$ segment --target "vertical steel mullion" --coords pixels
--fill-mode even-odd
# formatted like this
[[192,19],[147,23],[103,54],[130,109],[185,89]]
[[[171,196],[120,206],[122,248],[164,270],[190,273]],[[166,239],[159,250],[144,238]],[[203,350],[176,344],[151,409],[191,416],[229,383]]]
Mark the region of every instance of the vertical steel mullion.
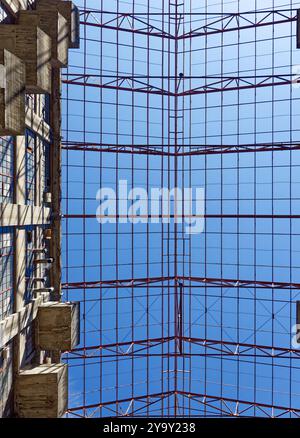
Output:
[[[272,345],[275,345],[275,328],[274,324],[275,318],[274,288],[272,289],[272,311],[271,309],[272,317]],[[272,236],[272,261],[271,276],[273,282],[274,280],[274,242],[275,232],[274,234],[275,227],[274,218],[272,218],[272,224],[271,228]],[[275,105],[274,107],[275,92],[275,88],[272,84],[272,108],[271,112],[272,122],[272,143],[274,142],[275,132],[274,117],[274,113]],[[274,52],[275,46],[275,26],[273,22],[272,27],[272,75],[274,75],[275,67],[275,56]],[[271,161],[272,169],[272,215],[274,215],[274,151],[271,151],[271,155],[272,157]],[[272,365],[271,376],[272,381],[271,386],[272,395],[271,393],[272,406],[274,403],[274,358],[272,357],[271,361]],[[273,8],[274,10],[275,4],[274,0],[272,2]]]
[[[167,242],[166,246],[167,248],[166,255],[167,271],[167,275],[169,278],[171,274],[170,271],[170,223],[168,223],[166,229],[167,227]],[[167,285],[168,295],[167,318],[167,336],[170,337],[171,336],[170,327],[170,311],[171,305],[170,284],[170,280],[168,280]],[[168,108],[167,112],[168,118],[167,124],[168,122],[168,154],[172,149],[170,145],[171,141],[170,131],[171,99],[168,93],[168,102],[167,104]],[[168,59],[168,92],[170,93],[171,89],[170,79],[171,71],[171,40],[168,40],[168,53],[167,51]],[[167,368],[168,384],[167,389],[168,393],[171,389],[170,384],[170,343],[168,343],[167,356]],[[171,3],[169,0],[168,5],[168,32],[171,33],[172,32],[171,19]],[[167,174],[168,188],[170,190],[170,173],[171,163],[170,156],[168,156]],[[167,402],[167,413],[170,417],[170,397],[168,397]]]
[[[220,241],[220,277],[223,278],[223,231],[224,221],[221,216],[220,223],[221,230]],[[221,154],[220,161],[221,161],[220,170],[220,178],[221,188],[220,186],[221,197],[220,202],[221,206],[220,211],[221,215],[223,215],[223,187],[224,189],[223,180],[223,154]],[[224,136],[223,132],[224,116],[224,94],[221,89],[221,105],[220,103],[221,113],[220,117],[221,119],[221,145],[223,145]],[[224,74],[224,34],[222,31],[221,38],[221,70],[220,74],[222,78]],[[220,291],[221,299],[221,304],[220,327],[220,331],[221,343],[223,340],[223,287]],[[221,399],[223,396],[223,352],[221,353],[220,376],[220,393]],[[224,14],[224,5],[222,1],[221,8],[221,13]],[[222,408],[222,401],[220,405]]]
[[[204,336],[206,340],[208,336],[208,298],[209,289],[205,286],[204,292],[205,294],[205,315],[204,322],[205,326],[204,329]],[[206,225],[207,225],[207,221],[205,218],[205,225],[204,248],[204,272],[205,278],[207,275],[207,255],[208,253],[207,249],[208,237]],[[204,131],[205,144],[207,143],[208,137],[208,130],[207,126],[208,116],[208,96],[209,95],[205,94],[205,116],[204,120],[205,124]],[[207,348],[205,345],[204,370],[204,393],[207,394],[207,387],[208,365],[207,352]],[[209,156],[205,155],[205,176],[204,180],[205,188],[205,202],[208,195],[207,185],[208,177],[208,157]],[[205,38],[205,48],[204,52],[205,64],[205,76],[207,76],[208,68],[208,38],[206,33]],[[205,0],[205,11],[207,12],[209,0]],[[207,406],[205,403],[204,410],[205,417],[207,413]],[[205,24],[208,25],[208,17],[206,14],[205,20]]]
[[[177,410],[178,373],[178,301],[178,253],[178,228],[176,216],[177,214],[177,193],[176,191],[174,202],[174,274],[175,278],[174,293],[174,303],[173,310],[174,308],[175,339],[175,343],[174,347],[175,351],[174,364],[174,388],[175,392],[174,409],[174,415],[176,419],[178,413]],[[174,151],[176,155],[174,157],[174,185],[177,189],[178,183],[178,155],[177,157],[178,149],[178,98],[177,95],[174,99],[174,129]],[[174,61],[175,93],[177,92],[178,76],[178,4],[178,0],[175,0],[175,44],[174,55],[175,59]]]
[[[293,167],[293,153],[290,149],[289,154],[289,162],[290,166],[289,171],[289,179],[290,183],[289,188],[289,210],[290,208],[289,214],[292,215],[293,214],[292,193],[292,187],[293,175],[292,171]],[[289,224],[289,260],[290,264],[289,271],[289,281],[292,282],[293,280],[293,275],[292,268],[293,264],[292,245],[292,240],[293,226],[292,219],[290,219]],[[291,143],[293,139],[293,89],[294,88],[290,87],[290,103],[289,107],[290,115],[290,120],[289,124],[290,132],[289,139]],[[292,407],[292,377],[293,361],[292,356],[290,356],[289,363],[289,404],[290,410]],[[290,303],[289,307],[289,311],[290,327],[294,326],[293,325],[293,293],[294,292],[290,291],[289,296]],[[290,45],[290,66],[294,65],[293,64],[293,38],[291,38]],[[289,27],[291,35],[293,35],[293,22],[291,22]],[[290,8],[292,9],[293,4],[293,0],[290,0]],[[291,411],[289,417],[292,418],[292,414]]]
[[[257,154],[255,150],[254,155],[254,216],[257,212]],[[258,280],[257,279],[257,253],[256,249],[257,231],[256,227],[257,223],[255,218],[253,223],[254,227],[253,233],[254,257],[254,281]],[[254,291],[254,341],[255,345],[257,341],[257,290],[255,286]],[[254,91],[254,143],[258,142],[257,141],[257,95],[258,91],[256,88]],[[256,402],[257,382],[257,355],[255,352],[254,361],[254,399],[254,403]],[[257,70],[257,28],[255,28],[255,32],[254,36],[255,40],[255,50],[254,54],[255,58],[254,68],[255,74]],[[255,10],[257,10],[257,0],[255,0]],[[256,412],[256,408],[254,404],[254,416]],[[256,18],[257,13],[254,17]]]
[[[135,96],[132,92],[131,107],[132,105],[131,112],[132,117],[131,126],[132,132],[131,136],[132,144],[132,152],[134,147],[135,141]],[[132,340],[136,339],[135,338],[135,330],[134,326],[135,320],[134,316],[135,304],[135,289],[132,285],[131,294],[132,292],[131,307],[131,313],[132,311],[131,322],[132,326],[131,330],[132,336]],[[132,222],[131,229],[131,270],[132,278],[134,278],[134,259],[135,255],[134,250],[134,225]],[[135,33],[132,33],[132,75],[134,78],[135,72]],[[131,364],[132,368],[131,373],[131,378],[132,388],[131,393],[133,399],[135,390],[134,385],[135,379],[134,374],[135,368],[134,355],[133,353]],[[135,175],[134,171],[135,163],[135,155],[132,153],[131,160],[131,164],[132,168],[131,170],[132,186],[132,190],[134,187],[134,180]],[[134,17],[135,11],[135,0],[133,0],[132,9],[132,13]],[[133,401],[132,406],[132,413],[134,410],[135,404]]]
[[[161,101],[162,108],[161,113],[161,139],[163,152],[165,149],[165,143],[164,139],[165,131],[164,127],[165,125],[165,98],[162,94]],[[165,310],[165,291],[164,284],[162,281],[161,316],[162,323],[161,326],[161,337],[164,338]],[[160,274],[163,278],[164,274],[164,226],[163,221],[160,225],[161,229],[161,259]],[[164,89],[164,85],[165,81],[164,77],[165,65],[165,39],[163,38],[161,43],[161,47],[162,79],[162,89]],[[161,351],[162,355],[161,360],[161,392],[164,393],[164,381],[163,377],[164,373],[164,355],[165,347],[163,342]],[[162,154],[161,161],[161,187],[164,187],[164,171],[165,159]],[[165,31],[165,25],[166,27],[164,11],[165,13],[165,0],[162,0],[162,30]],[[161,417],[164,413],[164,402],[162,399],[161,404]],[[162,201],[161,206],[162,208]]]
[[[84,214],[86,214],[86,150],[83,153],[83,208]],[[85,282],[86,280],[86,219],[83,219],[83,276]],[[83,90],[83,137],[85,143],[86,141],[86,85],[84,85]],[[84,330],[84,348],[87,344],[87,337],[86,328],[87,330],[86,321],[86,309],[87,311],[86,302],[86,290],[84,287],[84,292],[83,296],[84,302],[83,316],[84,320],[83,324]],[[84,74],[88,73],[87,72],[87,30],[84,26]],[[83,388],[84,393],[83,397],[85,406],[87,404],[86,393],[87,395],[86,377],[86,360],[84,360],[83,381],[84,379]],[[85,10],[87,5],[87,0],[84,0],[84,4]],[[86,410],[84,408],[84,415],[86,414]]]
[[[100,346],[103,342],[103,290],[104,289],[100,288],[99,293],[100,293],[99,302],[99,334]],[[103,265],[103,259],[104,261],[103,252],[103,227],[101,222],[99,225],[99,240],[100,274],[100,279],[102,280],[104,272]],[[99,373],[100,377],[99,382],[100,386],[99,390],[100,394],[100,403],[104,402],[103,401],[103,385],[104,381],[103,372],[103,352],[101,348],[100,352],[100,356]],[[99,122],[100,126],[100,143],[103,144],[103,89],[100,89],[100,118]],[[103,72],[103,28],[101,28],[99,33],[100,45],[100,61],[99,59],[100,67],[100,74],[102,78]],[[100,188],[102,188],[103,180],[102,174],[103,164],[103,153],[101,152],[99,157],[100,163],[99,180],[100,184]],[[101,0],[101,8],[100,17],[101,23],[103,20],[104,0]],[[99,412],[101,418],[102,416],[103,408],[101,406]]]
[[[146,99],[147,112],[146,121],[146,142],[148,146],[150,142],[150,94],[147,94]],[[150,371],[149,350],[149,346],[147,346],[146,370],[147,388],[147,415],[149,418],[149,395],[150,391],[149,384]],[[149,236],[149,219],[146,226],[146,276],[149,280],[149,245],[150,241]],[[150,86],[150,75],[151,69],[150,64],[151,60],[150,53],[150,37],[148,33],[147,38],[147,85]],[[150,315],[150,308],[149,285],[148,282],[146,287],[147,295],[146,302],[147,316],[146,315],[147,322],[147,339],[151,338],[150,337],[149,327]],[[149,171],[150,167],[149,154],[147,154],[146,163],[147,182],[146,180],[147,193],[149,193]],[[147,9],[148,15],[150,12],[150,1],[148,0],[147,5]],[[149,199],[147,207],[149,212]],[[149,21],[149,14],[148,19]]]
[[[237,215],[241,214],[240,213],[240,163],[239,152],[237,155],[237,162],[236,164],[237,168],[236,172],[237,182]],[[236,238],[237,250],[237,278],[240,279],[240,247],[239,243],[240,235],[240,220],[238,217],[237,222],[237,233]],[[240,340],[240,289],[238,286],[237,291],[237,344]],[[237,144],[240,145],[240,90],[237,93]],[[236,396],[239,400],[240,386],[240,358],[238,355],[237,360],[237,369],[236,392]],[[237,31],[238,39],[237,45],[238,69],[238,77],[240,74],[240,30]],[[240,11],[240,7],[238,2],[238,14]]]
[[[181,317],[180,321],[179,338],[180,345],[179,350],[181,358],[182,368],[181,372],[182,374],[182,385],[181,390],[185,393],[185,385],[186,363],[184,352],[184,346],[183,341],[185,317],[185,288],[184,283],[181,283],[180,288],[179,304],[180,302],[179,310]],[[184,277],[186,272],[185,267],[185,233],[184,222],[183,218],[185,210],[184,209],[184,203],[185,171],[185,157],[181,157],[181,175],[182,205],[181,204],[182,214],[180,223],[181,231],[181,243],[180,247],[182,253],[181,270],[180,274]],[[182,129],[180,148],[182,148],[185,143],[185,98],[181,97],[182,104],[180,110],[181,114],[180,117]],[[185,39],[182,42],[182,73],[185,75],[186,48]],[[181,14],[182,26],[182,33],[185,33],[185,20],[184,20],[186,9],[183,3]],[[182,401],[182,412],[179,412],[179,415],[185,415],[186,398],[184,397]],[[185,80],[182,78],[183,92],[185,91]]]
[[[188,336],[192,338],[192,316],[193,318],[192,309],[193,301],[192,294],[191,279],[189,282],[189,294],[188,325]],[[188,150],[191,150],[193,132],[192,127],[193,116],[192,107],[193,99],[191,95],[189,98],[189,109],[188,113],[189,131],[189,146]],[[188,263],[188,274],[191,278],[192,274],[192,263],[193,245],[193,241],[190,233],[188,243],[189,252]],[[191,355],[192,351],[192,346],[190,342],[188,350],[190,355],[188,371],[189,375],[188,384],[188,390],[191,394],[192,390],[192,360],[193,360]],[[191,78],[193,76],[192,59],[192,49],[193,45],[192,43],[193,39],[191,38],[188,46],[189,54],[189,74]],[[191,154],[188,158],[189,178],[189,187],[192,187],[192,158]],[[191,397],[188,400],[188,416],[191,417]],[[192,0],[190,0],[190,13],[194,12],[193,11],[193,5]],[[192,20],[190,17],[189,29],[190,33],[192,29]],[[192,89],[192,80],[190,77],[189,82],[189,88]]]
[[[116,288],[115,318],[116,328],[116,343],[120,342],[119,341],[119,288],[117,283]],[[116,234],[115,239],[116,249],[115,253],[116,259],[116,278],[118,281],[119,277],[119,221],[117,218],[116,222]],[[120,194],[118,189],[119,171],[119,154],[116,154],[116,173],[115,177],[116,189],[116,197],[117,201],[116,212],[118,218],[119,212],[119,207],[118,203]],[[119,90],[116,90],[116,144],[119,145]],[[117,355],[116,360],[116,412],[119,416],[118,408],[119,388],[119,358]],[[119,79],[119,57],[120,53],[119,48],[119,31],[117,28],[116,32],[116,73],[117,83]],[[119,1],[117,1],[117,16],[119,16]],[[117,27],[119,26],[119,18],[117,18]]]

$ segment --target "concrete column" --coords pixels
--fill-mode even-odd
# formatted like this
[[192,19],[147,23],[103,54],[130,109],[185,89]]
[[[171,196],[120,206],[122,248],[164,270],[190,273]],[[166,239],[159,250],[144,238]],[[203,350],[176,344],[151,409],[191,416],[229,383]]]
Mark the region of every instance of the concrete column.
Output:
[[53,298],[56,302],[61,300],[61,215],[60,217],[61,211],[61,73],[59,69],[53,68],[52,71],[52,84],[51,107],[51,127],[53,137],[51,159],[51,184],[52,200],[53,222],[53,237],[51,241],[51,255],[55,260],[51,272],[52,286],[56,289]]

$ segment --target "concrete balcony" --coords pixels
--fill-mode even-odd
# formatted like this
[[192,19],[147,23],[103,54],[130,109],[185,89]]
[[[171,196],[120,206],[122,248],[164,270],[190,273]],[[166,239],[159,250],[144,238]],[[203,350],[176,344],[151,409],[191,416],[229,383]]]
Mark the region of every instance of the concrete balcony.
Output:
[[51,47],[51,38],[40,28],[32,23],[24,24],[4,24],[0,26],[0,49],[5,49],[9,51],[21,60],[25,64],[26,72],[26,92],[34,94],[47,93],[51,93],[51,58],[52,54]]
[[62,417],[65,413],[67,409],[68,399],[68,370],[66,364],[44,364],[36,366],[29,366],[19,372],[17,379],[15,398],[16,411],[17,417],[26,418],[55,418]]
[[39,307],[36,326],[36,339],[37,345],[41,350],[50,351],[68,351],[74,348],[79,343],[80,333],[80,307],[79,303],[47,302]]
[[25,131],[25,65],[21,60],[6,49],[0,49],[0,135],[22,135]]
[[74,5],[72,1],[50,0],[37,0],[36,5],[36,10],[41,13],[45,11],[46,13],[50,13],[50,11],[57,11],[67,20],[69,31],[68,33],[69,37],[69,48],[79,48],[80,42],[80,27],[79,12],[78,8]]
[[34,10],[20,11],[19,16],[19,24],[22,25],[34,25],[41,28],[47,35],[51,37],[52,54],[51,57],[52,65],[56,67],[62,67],[67,66],[68,62],[69,36],[69,26],[67,21],[63,15],[59,13],[57,9],[43,8],[44,9]]

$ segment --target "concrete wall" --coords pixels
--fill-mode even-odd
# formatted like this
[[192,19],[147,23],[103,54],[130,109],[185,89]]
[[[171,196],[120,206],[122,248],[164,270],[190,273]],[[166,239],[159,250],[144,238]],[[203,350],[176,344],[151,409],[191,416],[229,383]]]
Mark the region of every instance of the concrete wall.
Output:
[[[21,368],[32,361],[40,362],[43,358],[35,347],[33,329],[38,307],[41,303],[48,300],[50,296],[44,295],[38,296],[29,303],[25,303],[26,277],[26,234],[29,226],[34,226],[34,236],[35,240],[34,247],[39,248],[45,245],[43,237],[43,227],[51,225],[51,208],[43,203],[44,195],[44,186],[40,184],[43,173],[42,167],[43,161],[43,141],[50,141],[50,127],[41,115],[41,109],[43,97],[35,96],[36,110],[26,105],[25,113],[26,126],[37,135],[36,144],[36,167],[35,171],[36,189],[34,205],[26,205],[26,135],[14,137],[14,170],[15,174],[14,189],[14,202],[0,204],[0,227],[13,227],[14,237],[14,291],[13,295],[14,306],[12,314],[0,322],[0,417],[14,415],[14,384]],[[13,1],[4,2],[6,7],[6,11],[17,12],[19,7],[25,8],[27,2]],[[35,276],[40,276],[44,273],[41,266],[36,269]]]
[[[57,0],[51,1],[51,8],[47,2],[37,2],[37,9],[24,11],[33,2],[24,0],[0,0],[0,4],[4,7],[10,23],[1,23],[3,16],[0,11],[0,46],[4,51],[8,48],[26,67],[25,87],[23,87],[23,97],[26,89],[26,106],[23,112],[27,131],[14,137],[14,198],[0,204],[0,227],[8,227],[13,230],[14,238],[13,309],[0,323],[0,381],[1,395],[0,416],[23,415],[26,410],[26,403],[30,403],[30,385],[26,387],[26,393],[22,400],[22,408],[20,410],[19,385],[21,373],[30,366],[38,375],[44,361],[53,363],[59,366],[61,356],[59,348],[63,348],[65,344],[57,342],[46,345],[52,345],[51,351],[40,351],[46,346],[36,342],[38,309],[51,299],[61,304],[61,218],[60,211],[61,189],[61,75],[60,68],[67,63],[69,47],[75,47],[72,42],[73,6],[71,2]],[[61,310],[72,316],[64,318],[63,330],[71,332],[62,339],[69,339],[68,349],[77,343],[78,323],[72,325],[73,315],[79,315],[67,306]],[[67,401],[67,385],[65,382],[59,390],[65,401],[61,407],[60,403],[62,397],[58,397],[57,410],[49,411],[47,416],[63,415]],[[47,175],[50,181],[45,182],[45,143],[49,143],[51,152],[48,161]],[[50,107],[48,116],[42,111],[45,95],[39,94],[49,92]],[[51,241],[45,239],[45,230],[51,228]],[[25,186],[30,174],[33,183],[30,188]],[[5,101],[0,95],[0,106],[7,108]],[[0,127],[0,135],[8,135],[6,131]],[[46,266],[45,260],[51,260],[50,266]],[[46,400],[49,394],[46,382]],[[34,188],[34,195],[28,198],[28,191],[31,195]],[[51,335],[55,337],[57,326]],[[54,384],[52,395],[57,391]],[[40,415],[38,408],[34,416]]]

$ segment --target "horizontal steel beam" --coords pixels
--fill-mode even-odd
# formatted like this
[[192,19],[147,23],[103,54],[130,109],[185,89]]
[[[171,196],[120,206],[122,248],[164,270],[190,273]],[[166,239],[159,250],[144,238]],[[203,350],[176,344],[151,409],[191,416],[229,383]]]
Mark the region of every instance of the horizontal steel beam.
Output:
[[[174,13],[163,12],[161,13],[125,13],[114,11],[104,11],[96,9],[88,9],[80,8],[81,21],[81,25],[126,32],[148,36],[152,36],[177,41],[197,37],[213,35],[219,33],[238,31],[260,27],[273,26],[280,24],[289,23],[297,20],[297,9],[274,10],[247,12],[225,13],[184,13],[196,27],[186,32],[180,32],[180,28],[175,32],[166,31],[162,26],[158,26],[156,18],[160,17],[165,25],[165,27],[169,29],[168,25],[170,16],[174,16]],[[178,13],[178,18],[182,15]]]
[[68,73],[63,76],[62,84],[89,87],[119,91],[126,91],[167,96],[176,96],[176,93],[170,91],[151,84],[149,81],[145,81],[145,79],[155,79],[154,77],[148,78],[137,76],[136,77],[130,76],[117,76],[100,75],[88,74]]
[[[293,9],[289,9],[285,10],[260,11],[248,12],[215,14],[211,19],[209,14],[199,14],[198,19],[203,21],[204,23],[193,29],[179,36],[178,39],[188,39],[196,37],[207,36],[216,34],[242,30],[260,28],[258,27],[274,26],[279,24],[290,23],[297,20],[297,12]],[[197,17],[193,17],[193,21],[197,21]]]
[[[256,408],[260,410],[265,416],[272,418],[280,417],[286,414],[294,413],[298,418],[300,415],[300,408],[271,404],[264,403],[256,401],[248,401],[241,399],[218,396],[214,396],[205,394],[191,393],[193,392],[176,391],[176,394],[184,396],[191,400],[197,401],[203,405],[207,405],[217,410],[222,410],[222,412],[234,417],[242,416],[248,412],[250,408]],[[214,403],[221,403],[221,409],[219,406],[215,406]]]
[[[178,156],[185,156],[208,155],[218,154],[239,153],[264,152],[276,151],[299,150],[300,148],[300,141],[298,142],[288,142],[260,143],[232,145],[225,145],[227,144],[219,145],[200,145],[178,146],[179,150],[183,149],[183,151],[175,153]],[[184,149],[186,148],[190,148],[186,151]]]
[[[130,33],[163,38],[168,39],[175,40],[175,36],[161,28],[149,20],[149,16],[146,14],[125,13],[113,11],[93,10],[81,8],[80,11],[80,24],[84,26],[89,26],[104,29],[121,31]],[[168,23],[166,23],[166,27],[168,27]]]
[[[90,359],[112,357],[151,357],[155,356],[164,357],[172,357],[176,356],[185,357],[206,357],[210,356],[215,357],[219,356],[248,357],[255,357],[293,359],[300,359],[300,350],[280,347],[222,340],[218,340],[180,336],[170,337],[136,340],[91,346],[86,346],[74,349],[65,353],[66,360],[75,360]],[[155,354],[147,351],[150,349],[174,341],[182,341],[182,351],[180,354],[174,347],[174,351],[162,351]],[[189,349],[185,350],[185,346],[189,348],[190,345],[196,345],[201,350],[191,353]]]
[[[132,415],[131,410],[133,402],[143,402],[143,410],[149,406],[155,401],[160,401],[171,396],[182,396],[197,402],[201,405],[208,406],[218,412],[234,417],[243,416],[247,416],[247,411],[252,408],[256,408],[267,417],[280,417],[286,414],[295,414],[298,418],[300,415],[300,408],[264,403],[257,401],[251,401],[235,398],[237,399],[219,396],[174,390],[175,391],[164,392],[139,396],[134,396],[122,399],[113,400],[73,407],[68,409],[68,413],[72,413],[82,411],[82,416],[85,416],[87,410],[99,409],[115,405],[117,410],[120,408],[120,405],[129,403],[128,407],[123,415],[127,417]],[[122,416],[120,412],[118,416]]]
[[99,408],[111,405],[116,404],[124,403],[134,401],[144,401],[142,400],[147,399],[149,400],[150,398],[161,399],[168,397],[173,394],[174,394],[174,390],[169,392],[163,392],[145,395],[138,396],[134,397],[130,397],[118,400],[109,401],[105,401],[101,403],[97,403],[85,406],[76,407],[68,409],[68,412],[74,412],[80,410],[95,408]]
[[189,287],[191,283],[201,283],[203,287],[207,287],[240,288],[253,288],[276,289],[296,290],[300,290],[300,283],[293,283],[273,281],[253,280],[212,278],[185,276],[171,276],[167,277],[138,278],[124,279],[115,279],[98,281],[67,283],[63,283],[62,288],[66,290],[77,289],[91,289],[106,288],[110,286],[117,288],[127,288],[141,286],[146,286],[157,283],[174,282],[174,288],[180,281],[184,286]]
[[193,219],[200,218],[208,219],[206,218],[225,219],[288,219],[300,219],[300,215],[296,215],[262,214],[216,214],[194,215],[184,215],[186,216],[178,215],[177,216],[171,215],[135,215],[137,216],[129,215],[107,215],[85,214],[64,214],[62,218],[67,219],[104,219],[104,218],[117,220],[122,219],[160,219],[164,219],[195,218]]
[[187,276],[183,277],[178,277],[179,280],[183,282],[187,286],[186,282],[191,282],[202,283],[203,286],[221,287],[230,288],[230,287],[237,288],[256,288],[279,289],[283,289],[292,290],[290,289],[300,290],[300,283],[291,283],[285,282],[267,281],[253,280],[231,279],[210,278],[200,277],[192,277]]
[[247,144],[233,145],[209,145],[177,145],[176,149],[174,144],[164,145],[152,144],[146,145],[130,144],[112,144],[89,142],[63,141],[62,145],[62,149],[66,150],[79,151],[117,153],[134,154],[153,155],[177,157],[218,154],[239,153],[266,152],[275,151],[300,150],[300,142],[284,142]]
[[209,76],[201,78],[193,78],[196,79],[201,79],[204,83],[189,90],[178,92],[176,96],[188,96],[206,94],[229,91],[236,91],[249,89],[253,89],[286,85],[291,85],[298,82],[294,75],[286,74],[278,75],[234,76]]
[[[273,86],[290,85],[298,83],[298,78],[291,74],[273,75],[225,76],[186,76],[182,77],[164,76],[123,76],[121,75],[115,76],[73,73],[68,73],[63,76],[63,84],[115,90],[116,91],[127,91],[173,97],[180,97],[229,91],[261,88]],[[154,80],[160,80],[163,82],[166,80],[174,81],[174,85],[167,90],[151,83]],[[199,85],[185,91],[184,83],[191,80],[198,81]],[[173,92],[170,88],[174,88]]]
[[146,286],[157,283],[162,283],[174,280],[174,277],[154,277],[152,278],[139,278],[111,280],[106,280],[90,282],[65,283],[62,284],[62,288],[66,290],[77,289],[91,289],[106,288],[112,286],[115,288],[128,288],[140,286]]
[[62,144],[62,149],[67,150],[79,151],[100,152],[108,152],[117,153],[134,154],[153,155],[166,156],[175,156],[176,152],[172,153],[167,152],[168,146],[156,145],[130,145],[95,143],[65,141]]

